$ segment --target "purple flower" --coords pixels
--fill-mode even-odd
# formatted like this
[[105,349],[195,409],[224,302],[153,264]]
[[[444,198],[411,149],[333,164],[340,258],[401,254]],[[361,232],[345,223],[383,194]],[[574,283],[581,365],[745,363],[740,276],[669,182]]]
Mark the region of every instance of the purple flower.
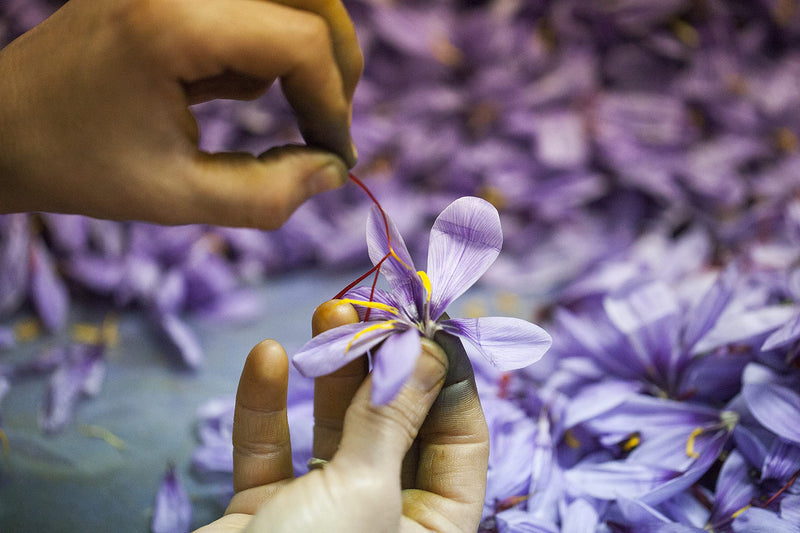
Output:
[[153,533],[184,533],[190,530],[192,514],[192,506],[188,495],[181,484],[174,467],[170,465],[165,474],[155,500],[155,506],[151,529]]
[[393,398],[412,371],[421,348],[420,337],[432,338],[440,331],[455,335],[473,344],[479,352],[496,366],[505,370],[520,368],[538,360],[551,345],[551,337],[538,326],[520,319],[500,317],[440,320],[448,304],[474,284],[498,256],[502,243],[502,234],[498,213],[488,202],[474,197],[464,197],[453,202],[436,219],[430,234],[427,272],[417,271],[402,238],[391,220],[378,208],[372,209],[367,228],[367,240],[370,257],[388,281],[391,292],[376,290],[370,302],[367,290],[362,288],[353,289],[343,301],[370,312],[372,320],[343,326],[325,332],[309,341],[292,359],[303,376],[314,377],[328,374],[380,344],[373,354],[374,371],[372,401],[382,405]]

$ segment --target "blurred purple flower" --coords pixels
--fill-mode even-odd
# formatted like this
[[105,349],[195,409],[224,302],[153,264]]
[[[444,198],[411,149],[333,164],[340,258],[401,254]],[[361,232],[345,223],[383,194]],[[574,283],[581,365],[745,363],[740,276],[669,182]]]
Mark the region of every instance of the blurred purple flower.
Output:
[[178,477],[174,466],[170,465],[165,473],[156,496],[151,529],[152,533],[185,533],[190,530],[192,515],[192,507],[190,499]]
[[100,392],[106,371],[106,363],[104,357],[104,346],[73,343],[69,345],[64,360],[60,362],[51,376],[44,404],[39,419],[39,424],[43,431],[50,433],[57,433],[65,429],[72,419],[76,405],[82,396],[94,397]]
[[411,373],[420,350],[420,336],[431,338],[440,330],[468,340],[485,357],[498,367],[508,370],[528,365],[539,359],[550,346],[551,340],[548,334],[536,325],[519,319],[499,317],[439,320],[448,305],[477,281],[498,255],[502,244],[502,234],[497,211],[487,202],[471,196],[455,201],[440,214],[433,226],[429,246],[428,273],[416,271],[408,251],[394,224],[376,207],[370,214],[367,239],[371,259],[387,279],[392,292],[376,291],[372,302],[364,289],[354,289],[344,301],[374,312],[373,320],[339,327],[320,334],[305,345],[293,357],[294,365],[308,378],[327,374],[382,343],[374,354],[373,403],[384,404],[391,400]]

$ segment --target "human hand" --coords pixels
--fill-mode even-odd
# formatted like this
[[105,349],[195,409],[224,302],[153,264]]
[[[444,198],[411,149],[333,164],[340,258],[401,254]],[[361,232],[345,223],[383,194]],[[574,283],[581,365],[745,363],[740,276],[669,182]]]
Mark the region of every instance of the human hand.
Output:
[[[198,223],[277,229],[308,196],[342,185],[356,159],[349,132],[353,94],[364,62],[351,21],[340,0],[104,0],[70,0],[47,20],[0,50],[0,212],[39,211],[78,213],[110,219],[135,219],[168,224]],[[300,130],[309,146],[287,146],[270,149],[258,157],[242,153],[204,153],[198,149],[199,131],[187,106],[216,98],[253,99],[267,90],[277,79],[296,114]]]
[[[332,374],[315,380],[314,457],[331,460],[325,467],[294,479],[286,411],[288,364],[285,350],[275,341],[263,341],[248,356],[239,385],[234,418],[234,496],[224,517],[198,531],[204,533],[239,531],[297,532],[301,531],[354,532],[477,531],[483,505],[488,461],[488,433],[468,359],[457,339],[444,335],[435,343],[425,340],[414,374],[393,401],[380,408],[369,403],[371,381],[364,360],[358,360]],[[314,314],[314,333],[359,320],[351,305],[337,305],[335,301],[322,304]]]

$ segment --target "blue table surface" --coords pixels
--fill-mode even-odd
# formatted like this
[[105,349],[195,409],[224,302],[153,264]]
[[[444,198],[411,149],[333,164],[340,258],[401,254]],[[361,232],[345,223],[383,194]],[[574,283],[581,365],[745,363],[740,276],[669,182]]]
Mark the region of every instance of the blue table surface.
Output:
[[[124,312],[119,321],[119,343],[108,351],[108,376],[98,397],[80,402],[74,421],[61,435],[44,436],[36,423],[48,380],[39,378],[14,385],[2,404],[3,427],[10,442],[10,458],[0,466],[0,532],[149,531],[156,491],[169,461],[175,464],[194,505],[194,528],[220,517],[227,502],[220,499],[219,486],[196,478],[191,472],[190,457],[198,442],[195,435],[198,407],[211,398],[234,394],[243,363],[251,347],[264,338],[272,337],[280,340],[291,354],[310,336],[310,317],[316,305],[339,291],[353,277],[348,274],[322,276],[310,273],[267,281],[255,289],[263,298],[265,312],[250,324],[211,323],[188,319],[206,351],[206,359],[199,371],[186,370],[140,312]],[[72,321],[101,322],[108,307],[85,302],[74,306]],[[45,345],[58,343],[57,339],[45,337],[0,355],[4,359],[29,357]],[[101,427],[124,441],[124,449],[115,448],[102,439],[87,437],[86,426]]]
[[[0,463],[0,532],[86,532],[93,531],[149,532],[156,492],[167,465],[174,462],[194,507],[193,528],[218,519],[228,501],[220,496],[220,485],[196,478],[189,461],[196,444],[197,408],[211,398],[234,394],[243,363],[251,347],[266,337],[278,339],[291,354],[310,337],[310,317],[317,304],[331,297],[355,277],[352,273],[324,274],[309,272],[266,281],[254,289],[264,300],[264,313],[248,324],[211,323],[188,319],[206,351],[206,361],[198,371],[187,370],[170,351],[153,326],[138,311],[123,312],[119,324],[119,343],[108,351],[108,373],[100,396],[80,402],[74,421],[62,434],[45,437],[36,424],[48,379],[37,379],[15,384],[1,405],[4,427],[12,448],[8,460]],[[73,306],[71,321],[101,322],[109,307],[85,302]],[[27,357],[58,339],[47,336],[0,355],[4,360]],[[86,435],[87,426],[101,427],[124,441],[124,449],[118,449],[103,440]],[[463,315],[464,303],[455,309]],[[477,301],[462,297],[461,302]]]

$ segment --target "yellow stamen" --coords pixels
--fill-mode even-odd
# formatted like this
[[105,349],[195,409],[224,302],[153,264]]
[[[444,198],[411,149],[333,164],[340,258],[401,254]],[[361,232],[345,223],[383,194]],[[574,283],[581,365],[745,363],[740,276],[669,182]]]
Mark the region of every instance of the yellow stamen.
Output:
[[753,506],[751,505],[746,505],[732,514],[731,517],[735,519],[736,518],[747,510]]
[[19,342],[31,341],[40,335],[41,329],[38,321],[34,319],[28,319],[17,322],[13,327],[15,339]]
[[390,313],[395,315],[399,315],[399,310],[392,306],[378,302],[350,299],[340,299],[340,304],[344,304],[347,303],[360,306],[369,308],[382,310]]
[[412,270],[412,268],[403,261],[396,253],[392,247],[391,246],[389,252],[394,259],[395,259],[401,264],[408,270]]
[[345,353],[347,353],[355,341],[366,333],[382,329],[392,329],[397,321],[395,320],[387,320],[389,321],[380,322],[366,328],[359,332],[350,340],[345,349]]
[[426,303],[430,302],[431,294],[431,284],[430,280],[428,276],[424,271],[416,271],[421,280],[426,291]]
[[0,443],[2,443],[2,453],[5,461],[8,462],[10,455],[10,444],[6,434],[1,428],[0,430]]
[[79,343],[88,344],[100,344],[102,340],[102,335],[101,328],[93,324],[87,323],[77,323],[73,325],[72,332],[72,340]]
[[704,429],[701,427],[696,427],[690,434],[687,440],[686,447],[686,454],[687,456],[695,459],[699,458],[699,453],[694,450],[694,444],[696,439],[699,435],[703,433]]
[[564,435],[564,439],[567,445],[571,448],[576,449],[580,447],[580,442],[575,436],[572,430],[567,430]]
[[626,452],[630,451],[637,447],[641,442],[641,438],[638,433],[634,433],[627,438],[621,445],[622,450]]
[[111,446],[119,450],[123,450],[126,446],[125,442],[120,438],[107,429],[94,425],[85,425],[80,428],[83,434],[88,437],[101,439]]

